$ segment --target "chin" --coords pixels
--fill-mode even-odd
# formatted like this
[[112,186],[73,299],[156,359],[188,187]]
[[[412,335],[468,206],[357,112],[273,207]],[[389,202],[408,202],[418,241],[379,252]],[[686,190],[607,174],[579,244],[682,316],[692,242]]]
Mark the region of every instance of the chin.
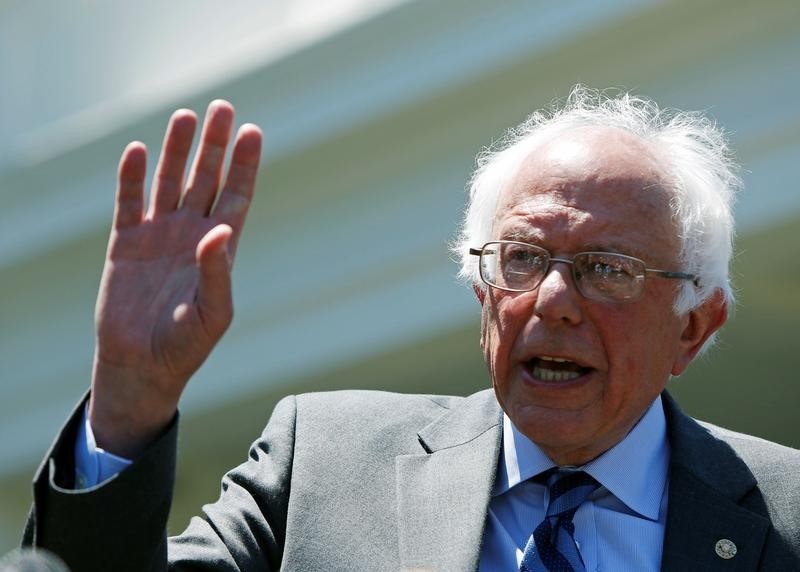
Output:
[[546,407],[532,404],[516,404],[506,410],[511,420],[518,429],[540,447],[578,447],[590,440],[596,431],[589,417],[589,412],[582,410],[570,410]]

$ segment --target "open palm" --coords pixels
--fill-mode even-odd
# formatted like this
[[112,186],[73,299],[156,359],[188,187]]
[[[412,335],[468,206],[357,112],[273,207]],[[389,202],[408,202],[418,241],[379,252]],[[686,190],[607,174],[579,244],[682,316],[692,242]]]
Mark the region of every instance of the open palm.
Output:
[[230,268],[252,196],[260,156],[261,132],[255,125],[243,125],[237,134],[228,174],[220,192],[225,152],[231,137],[234,110],[228,102],[216,101],[209,106],[198,150],[185,186],[184,174],[197,121],[193,111],[178,110],[170,120],[150,195],[149,208],[144,209],[146,150],[141,143],[131,143],[122,154],[114,219],[96,309],[97,337],[90,416],[99,443],[122,454],[134,454],[173,417],[179,398],[190,376],[201,365],[232,320]]

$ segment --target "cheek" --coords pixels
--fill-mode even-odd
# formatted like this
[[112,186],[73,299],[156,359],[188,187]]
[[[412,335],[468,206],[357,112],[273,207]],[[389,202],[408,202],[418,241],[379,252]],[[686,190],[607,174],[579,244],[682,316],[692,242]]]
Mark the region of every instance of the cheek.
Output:
[[481,346],[487,364],[495,380],[502,377],[506,367],[509,353],[513,344],[512,322],[503,303],[495,299],[491,303],[487,302],[483,307],[481,326]]
[[646,311],[631,313],[602,321],[604,334],[605,346],[612,372],[622,380],[639,379],[640,383],[661,385],[669,378],[671,348],[677,343],[672,324],[674,320],[671,316]]
[[646,344],[642,343],[645,337],[640,331],[638,335],[633,335],[631,329],[629,329],[630,324],[623,324],[623,327],[615,337],[614,343],[614,347],[611,353],[612,356],[618,356],[619,366],[623,368],[626,373],[632,373],[640,369],[644,351]]

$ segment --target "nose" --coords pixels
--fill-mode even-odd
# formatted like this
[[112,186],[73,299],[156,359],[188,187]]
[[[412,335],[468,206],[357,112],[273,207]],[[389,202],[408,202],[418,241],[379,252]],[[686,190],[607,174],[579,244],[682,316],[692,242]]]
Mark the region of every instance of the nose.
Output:
[[563,322],[576,325],[581,319],[580,296],[572,274],[572,269],[570,265],[557,261],[552,261],[549,271],[538,288],[534,311],[542,320],[554,322]]

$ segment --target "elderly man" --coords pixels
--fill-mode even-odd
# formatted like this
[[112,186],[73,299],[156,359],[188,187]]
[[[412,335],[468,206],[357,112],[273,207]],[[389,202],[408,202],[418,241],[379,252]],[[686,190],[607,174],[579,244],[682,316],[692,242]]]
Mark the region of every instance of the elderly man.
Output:
[[465,398],[350,392],[296,396],[281,401],[246,462],[223,477],[221,496],[176,539],[163,535],[173,487],[178,400],[187,382],[225,330],[232,314],[229,268],[249,204],[260,151],[260,131],[250,124],[239,130],[225,184],[218,196],[224,152],[231,132],[233,109],[223,101],[209,107],[198,154],[185,187],[182,182],[195,124],[193,113],[179,110],[170,121],[148,209],[144,208],[145,149],[134,142],[123,153],[113,228],[97,306],[97,346],[90,398],[65,427],[36,477],[34,506],[25,542],[55,550],[76,570],[400,570],[787,570],[800,568],[800,452],[695,421],[683,414],[664,389],[670,377],[681,374],[725,321],[732,298],[728,275],[733,227],[730,205],[738,181],[721,133],[701,115],[663,112],[653,103],[624,94],[612,99],[579,86],[562,107],[533,115],[498,148],[481,156],[456,253],[482,307],[481,344],[494,388]]

